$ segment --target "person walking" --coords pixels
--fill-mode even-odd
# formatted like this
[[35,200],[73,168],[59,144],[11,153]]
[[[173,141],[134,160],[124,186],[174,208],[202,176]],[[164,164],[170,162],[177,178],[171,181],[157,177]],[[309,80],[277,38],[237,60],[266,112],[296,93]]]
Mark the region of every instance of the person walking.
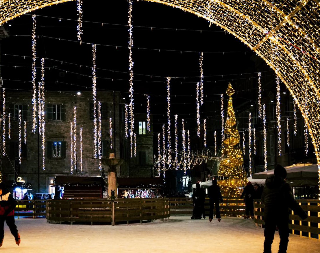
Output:
[[289,220],[289,208],[293,210],[295,214],[300,216],[302,219],[306,219],[307,215],[295,200],[291,192],[291,188],[289,184],[285,182],[286,177],[287,173],[285,168],[278,164],[274,170],[274,175],[270,176],[266,179],[265,186],[262,194],[261,199],[264,204],[264,217],[265,227],[264,234],[265,238],[264,243],[264,253],[271,253],[271,245],[272,245],[276,228],[278,228],[279,232],[280,240],[279,249],[279,253],[286,253],[289,240],[289,228],[288,224]]
[[201,217],[202,215],[205,220],[205,212],[204,207],[205,197],[205,193],[204,189],[202,189],[199,182],[196,183],[196,188],[193,194],[193,206],[194,204],[193,213],[191,219],[201,219]]
[[253,204],[253,198],[254,188],[251,182],[249,181],[245,187],[243,192],[241,196],[243,199],[244,197],[245,207],[245,214],[244,218],[247,219],[251,217],[252,218],[254,218],[253,209],[254,209]]
[[7,224],[11,232],[15,239],[16,244],[19,246],[21,241],[20,236],[18,232],[14,217],[14,209],[16,206],[16,202],[13,198],[11,193],[8,191],[6,189],[3,185],[4,184],[0,184],[0,247],[1,247],[3,243],[4,233],[4,222],[6,221]]
[[217,180],[213,179],[212,181],[212,185],[208,188],[208,192],[210,209],[209,212],[209,221],[211,222],[213,218],[213,212],[214,206],[216,211],[215,213],[216,217],[220,223],[221,219],[221,218],[219,206],[219,202],[223,202],[222,196],[221,193],[220,188],[217,183]]

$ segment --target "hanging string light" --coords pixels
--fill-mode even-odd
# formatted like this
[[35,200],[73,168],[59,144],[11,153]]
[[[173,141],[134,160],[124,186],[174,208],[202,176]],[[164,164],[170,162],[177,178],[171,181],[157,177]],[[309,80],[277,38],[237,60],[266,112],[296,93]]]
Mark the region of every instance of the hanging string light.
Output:
[[294,136],[298,135],[297,134],[297,116],[296,105],[295,101],[296,102],[294,98],[293,102],[294,116]]
[[171,92],[170,84],[171,78],[169,77],[167,77],[167,118],[168,122],[167,131],[167,149],[168,167],[170,170],[171,166],[171,114],[170,116],[171,112],[170,110],[171,104]]
[[200,102],[199,87],[200,86],[199,82],[197,82],[196,87],[196,107],[197,115],[196,113],[197,117],[197,136],[200,137]]
[[305,156],[309,155],[308,154],[308,144],[309,146],[308,141],[308,128],[306,122],[306,120],[304,126],[304,131],[305,145]]
[[98,158],[98,150],[97,143],[98,135],[97,130],[98,132],[97,125],[97,101],[96,96],[97,98],[96,81],[96,45],[94,44],[92,44],[92,60],[93,64],[92,71],[92,81],[93,99],[93,112],[94,134],[94,138],[93,142],[94,150],[94,158]]
[[130,85],[129,92],[129,96],[130,104],[129,102],[130,118],[130,137],[131,157],[132,157],[133,142],[134,124],[134,96],[133,79],[134,77],[133,72],[133,68],[134,64],[132,56],[133,40],[133,35],[132,14],[132,9],[133,1],[131,0],[129,2],[128,14],[129,40],[128,44],[129,54],[129,87]]
[[5,88],[3,88],[3,101],[2,108],[3,106],[2,111],[2,151],[4,157],[6,154],[6,103]]
[[178,115],[175,115],[175,162],[177,165],[178,161]]
[[77,0],[77,14],[78,18],[77,31],[77,37],[79,42],[80,40],[80,44],[82,43],[82,39],[81,37],[83,34],[82,26],[83,27],[82,21],[83,15],[82,4],[82,0]]
[[263,127],[264,143],[264,168],[266,172],[267,170],[267,136],[266,121],[266,117],[265,104],[263,104],[263,115],[262,113],[263,119]]
[[8,113],[8,138],[10,141],[11,137],[11,113]]
[[138,156],[137,155],[137,144],[136,133],[134,133],[134,157]]
[[162,143],[163,145],[162,150],[163,152],[162,157],[163,165],[163,169],[167,168],[166,167],[165,164],[166,166],[166,139],[165,124],[163,124],[162,127],[162,139],[163,143]]
[[27,142],[27,121],[24,121],[24,144],[28,143]]
[[206,123],[206,119],[204,119],[203,121],[204,133],[204,137],[203,135],[204,141],[204,146],[206,149],[207,145],[207,136]]
[[74,106],[73,115],[73,146],[73,158],[74,164],[73,162],[74,168],[73,166],[73,171],[76,171],[77,169],[77,130],[76,132],[77,126],[77,108],[78,107]]
[[280,98],[281,100],[280,89],[280,81],[278,75],[276,79],[277,87],[277,94],[276,96],[277,100],[276,109],[277,125],[277,129],[278,139],[277,137],[278,143],[278,154],[280,157],[282,152],[281,147],[281,113],[281,105]]
[[125,138],[128,138],[129,137],[128,132],[128,114],[129,116],[128,109],[129,105],[127,104],[125,104]]
[[261,89],[262,91],[261,86],[261,72],[258,72],[258,116],[261,120],[262,116],[262,106],[261,102],[262,96],[261,91],[262,93]]
[[112,118],[110,116],[109,121],[109,127],[110,141],[110,149],[113,149],[113,130],[112,126],[113,126]]
[[242,141],[243,151],[243,155],[247,154],[246,153],[245,138],[245,131],[243,131],[242,136]]
[[157,147],[158,149],[158,175],[160,175],[160,169],[161,163],[160,165],[161,161],[161,133],[158,133],[158,143],[157,141],[158,145]]
[[36,15],[32,15],[33,22],[32,35],[32,78],[33,92],[32,103],[33,107],[33,111],[32,113],[33,117],[32,132],[35,133],[36,133],[37,123],[37,96],[36,77],[36,42],[37,44],[36,37]]
[[188,167],[186,168],[190,169],[191,167],[190,168],[191,163],[190,165],[191,159],[191,145],[190,136],[190,132],[191,131],[187,130],[187,145],[188,143],[187,148],[187,157],[188,159],[187,161]]
[[221,124],[222,128],[221,133],[222,143],[224,139],[224,97],[222,93],[221,96]]
[[256,146],[256,130],[257,129],[253,128],[253,141],[254,155],[256,155],[256,149],[257,151]]
[[249,157],[249,177],[253,176],[252,175],[252,151],[251,144],[252,138],[252,134],[251,117],[251,112],[249,112],[249,116],[248,129],[248,145],[249,155],[248,153]]
[[184,119],[182,119],[182,153],[183,167],[185,171],[186,169],[186,133],[185,128]]
[[18,146],[19,144],[19,150],[18,154],[19,164],[21,164],[22,147],[22,121],[21,110],[18,110],[19,114],[18,112],[19,121],[18,125],[19,131],[18,139],[19,143]]
[[216,129],[214,132],[214,147],[215,157],[217,154],[217,142]]
[[102,102],[98,101],[98,106],[97,110],[98,118],[97,117],[98,123],[98,145],[98,151],[99,165],[99,169],[101,172],[102,168],[102,160],[101,162],[102,156],[102,124],[101,107],[101,103]]
[[200,76],[200,104],[203,105],[204,101],[204,87],[203,80],[204,76],[203,71],[203,52],[201,52],[200,55],[199,60]]
[[74,166],[74,156],[73,149],[74,151],[73,146],[74,142],[73,141],[73,123],[71,120],[70,125],[70,173],[73,174]]
[[79,137],[80,141],[79,139],[80,143],[80,160],[79,158],[80,162],[80,171],[82,174],[83,168],[83,129],[81,126],[79,134],[80,135]]
[[286,128],[287,132],[286,130],[287,134],[287,145],[289,148],[290,144],[290,134],[289,121],[289,117],[287,117],[286,122],[286,126],[287,130]]
[[46,150],[45,139],[45,95],[44,91],[45,77],[45,67],[44,69],[45,60],[43,57],[41,60],[41,81],[38,86],[39,88],[38,100],[38,104],[39,108],[38,107],[39,123],[39,134],[41,135],[41,139],[42,145],[41,143],[42,155],[42,169],[45,170],[45,154]]
[[147,99],[147,131],[150,132],[151,130],[150,115],[150,97],[149,95],[145,95]]

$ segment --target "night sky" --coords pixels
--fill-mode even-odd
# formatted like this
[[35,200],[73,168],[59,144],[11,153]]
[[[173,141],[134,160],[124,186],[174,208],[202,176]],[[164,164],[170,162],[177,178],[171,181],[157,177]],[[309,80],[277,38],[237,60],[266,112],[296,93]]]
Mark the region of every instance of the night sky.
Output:
[[[257,90],[252,90],[252,83],[257,83],[257,72],[262,71],[263,76],[273,76],[273,72],[244,44],[220,28],[192,14],[160,4],[133,1],[133,35],[134,43],[133,54],[134,68],[135,112],[146,112],[145,93],[151,96],[151,113],[154,119],[154,131],[159,131],[162,124],[166,122],[166,77],[171,76],[171,115],[178,114],[180,118],[195,122],[196,109],[195,102],[196,83],[200,81],[199,56],[201,51],[205,53],[203,61],[205,104],[201,109],[202,118],[210,116],[205,113],[212,111],[211,117],[220,117],[220,94],[225,93],[228,83],[232,83],[236,91],[234,103],[236,108],[246,102],[256,103]],[[48,90],[92,90],[92,78],[91,74],[92,60],[91,43],[97,44],[97,90],[120,90],[128,101],[129,82],[128,63],[128,2],[124,0],[110,0],[106,1],[84,0],[83,7],[83,28],[82,45],[77,40],[77,20],[76,1],[49,7],[25,15],[4,25],[10,34],[9,38],[2,40],[2,74],[5,89],[32,90],[31,76],[32,56],[31,46],[32,22],[32,14],[37,14],[37,80],[40,81],[40,58],[45,58],[46,74],[44,87]]]

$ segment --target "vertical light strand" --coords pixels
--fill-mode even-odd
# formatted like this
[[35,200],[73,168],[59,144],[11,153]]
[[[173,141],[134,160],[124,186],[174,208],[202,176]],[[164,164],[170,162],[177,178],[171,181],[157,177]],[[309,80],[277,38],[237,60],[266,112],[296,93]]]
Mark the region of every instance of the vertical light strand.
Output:
[[19,125],[18,126],[18,138],[19,144],[18,142],[19,148],[18,154],[19,164],[21,164],[22,146],[22,119],[21,110],[18,110]]
[[264,142],[264,146],[263,144],[264,150],[264,170],[267,171],[267,136],[266,121],[266,117],[265,104],[263,104],[262,116],[263,118],[263,128]]
[[28,143],[27,142],[27,121],[24,121],[24,144]]
[[109,127],[110,141],[110,149],[113,149],[113,124],[111,116],[109,119]]
[[278,155],[280,156],[282,155],[281,144],[282,144],[281,137],[281,103],[280,98],[281,100],[280,89],[280,81],[278,75],[276,78],[277,88],[277,92],[276,96],[277,100],[276,108],[277,126],[277,134],[278,136],[277,140],[278,146]]
[[136,133],[134,133],[134,157],[138,156],[137,155],[137,142]]
[[150,97],[149,95],[145,95],[147,100],[147,131],[150,132],[151,130],[150,115]]
[[167,129],[167,153],[168,169],[172,168],[171,167],[171,113],[170,109],[171,105],[171,91],[170,84],[171,78],[169,77],[167,77],[167,118],[168,122]]
[[253,152],[255,156],[256,154],[256,149],[257,151],[256,146],[256,130],[257,129],[253,128],[253,146],[254,152]]
[[253,176],[252,175],[252,144],[251,146],[252,142],[252,133],[251,116],[251,112],[249,112],[249,116],[248,129],[248,147],[249,163],[249,177]]
[[247,154],[246,153],[245,137],[245,131],[244,129],[242,136],[242,141],[243,151],[243,155]]
[[216,129],[214,132],[214,153],[216,157],[217,154],[217,138]]
[[182,159],[181,159],[183,162],[183,167],[186,172],[186,135],[185,128],[184,119],[180,120],[182,121]]
[[196,86],[196,114],[197,120],[196,118],[197,122],[197,136],[200,137],[200,100],[199,89],[200,85],[198,81],[197,83]]
[[207,136],[206,123],[206,119],[204,119],[203,122],[204,133],[203,134],[204,146],[206,149],[207,145]]
[[98,150],[99,166],[99,170],[102,171],[102,160],[101,162],[102,156],[102,120],[101,107],[101,103],[102,102],[98,101],[97,113],[98,129],[98,133],[97,146]]
[[158,175],[160,175],[161,163],[161,133],[158,133],[158,140],[157,145],[158,143],[157,147],[158,151],[158,160],[157,158],[158,162]]
[[132,55],[133,41],[133,35],[132,14],[132,9],[133,1],[129,0],[128,16],[129,38],[128,44],[129,54],[129,87],[130,85],[129,92],[129,96],[130,104],[129,102],[130,118],[130,138],[131,158],[133,154],[133,145],[134,125],[134,96],[133,77],[134,79],[133,68],[134,64]]
[[203,71],[203,52],[201,52],[200,55],[199,60],[200,76],[200,104],[203,105],[204,101],[204,87],[203,80],[204,76]]
[[8,113],[8,138],[10,141],[11,137],[11,113]]
[[191,167],[191,143],[190,136],[190,132],[191,131],[187,130],[187,152],[188,162],[187,160],[188,167],[186,168],[190,169]]
[[297,134],[297,116],[296,105],[295,100],[293,100],[293,104],[294,116],[294,136],[298,135]]
[[80,171],[82,174],[83,168],[83,129],[81,126],[79,133],[80,151]]
[[175,159],[176,167],[177,169],[178,157],[178,115],[175,115]]
[[74,164],[74,156],[73,149],[74,151],[73,146],[74,142],[73,141],[73,121],[71,121],[70,124],[70,173],[73,174]]
[[32,35],[32,79],[33,93],[32,102],[33,108],[32,115],[33,119],[32,130],[33,133],[36,133],[37,125],[37,96],[36,77],[36,45],[37,41],[36,34],[36,15],[32,15],[33,22]]
[[163,153],[162,155],[163,167],[164,171],[166,167],[166,137],[165,124],[163,124],[162,127],[162,142],[163,146],[162,149]]
[[77,31],[77,38],[81,45],[82,41],[82,37],[81,37],[83,34],[83,29],[82,31],[83,26],[82,22],[83,16],[82,4],[82,0],[77,0],[77,14],[78,18]]
[[290,132],[289,121],[289,117],[287,117],[286,122],[286,126],[287,140],[286,142],[288,147],[290,147]]
[[128,104],[125,104],[125,138],[128,138],[129,137],[128,132],[128,114],[129,116],[128,111],[128,106],[129,108]]
[[305,113],[304,122],[304,131],[305,147],[305,156],[308,156],[308,150],[309,152],[308,147],[309,146],[308,139],[308,128],[307,124],[308,114],[308,108],[307,104],[308,98],[308,94],[309,93],[305,92],[305,100],[304,109]]
[[224,139],[224,96],[225,95],[221,94],[221,128],[222,126],[221,133],[222,142],[221,140],[222,143]]
[[77,168],[77,108],[78,107],[74,106],[73,113],[73,152],[73,162],[74,160],[73,167],[74,165],[73,170],[74,171],[76,172]]
[[96,45],[94,44],[92,44],[92,64],[93,62],[92,71],[92,81],[93,99],[93,121],[94,127],[93,132],[94,138],[93,142],[94,150],[94,158],[98,158],[97,137],[98,139],[97,133],[98,129],[97,128],[97,98],[96,81],[97,83],[96,76]]
[[45,155],[46,151],[45,138],[45,95],[44,91],[45,79],[45,60],[43,57],[41,60],[41,82],[39,82],[39,92],[38,96],[39,98],[38,102],[39,106],[38,110],[39,120],[39,133],[41,136],[41,140],[42,142],[41,146],[42,150],[42,169],[45,170]]
[[262,96],[261,79],[261,72],[258,72],[258,116],[261,120],[262,116],[262,101],[261,103]]
[[2,108],[3,106],[2,110],[3,114],[2,112],[2,152],[4,157],[6,154],[6,103],[5,88],[3,88],[3,101]]

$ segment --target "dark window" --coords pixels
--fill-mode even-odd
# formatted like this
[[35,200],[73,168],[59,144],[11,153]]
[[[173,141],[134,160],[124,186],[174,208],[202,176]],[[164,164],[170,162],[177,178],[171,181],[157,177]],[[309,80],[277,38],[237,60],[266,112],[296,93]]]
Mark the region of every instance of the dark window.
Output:
[[[19,157],[19,142],[15,141],[11,141],[13,142],[10,142],[10,151],[9,156],[11,160],[13,160]],[[22,142],[21,147],[21,158],[26,159],[27,157],[27,146],[26,144]]]
[[48,141],[47,144],[47,157],[50,158],[54,159],[65,158],[66,156],[66,142],[64,141]]
[[102,156],[108,158],[109,158],[110,150],[110,142],[106,140],[102,141]]
[[139,151],[139,164],[142,165],[146,165],[147,164],[146,157],[146,151]]
[[47,105],[47,114],[48,120],[65,120],[65,109],[64,105],[60,104],[51,104]]
[[12,116],[14,120],[19,120],[19,110],[21,110],[21,113],[22,121],[26,121],[27,120],[28,106],[28,105],[15,104],[14,106],[13,104],[13,110],[11,112],[13,115]]

